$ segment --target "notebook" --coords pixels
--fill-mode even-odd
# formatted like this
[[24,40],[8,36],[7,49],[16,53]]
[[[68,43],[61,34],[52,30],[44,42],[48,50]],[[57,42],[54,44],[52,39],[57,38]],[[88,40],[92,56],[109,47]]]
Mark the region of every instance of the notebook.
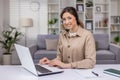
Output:
[[60,73],[64,71],[61,69],[59,69],[55,67],[50,67],[46,65],[42,65],[38,64],[40,65],[35,65],[32,59],[32,58],[29,48],[27,47],[22,46],[18,44],[14,44],[19,58],[23,68],[24,68],[30,72],[36,75],[37,76],[41,76],[46,75]]
[[109,74],[115,76],[120,77],[120,70],[115,69],[111,68],[107,69],[106,68],[103,72],[107,74]]

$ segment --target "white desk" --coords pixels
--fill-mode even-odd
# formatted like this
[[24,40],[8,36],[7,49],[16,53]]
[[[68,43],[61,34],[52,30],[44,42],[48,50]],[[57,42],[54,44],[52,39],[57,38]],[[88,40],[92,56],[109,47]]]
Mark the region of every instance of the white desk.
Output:
[[[112,65],[108,64],[110,65],[96,65],[95,68],[91,69],[64,69],[64,72],[62,73],[50,75],[38,77],[29,72],[20,66],[13,66],[15,65],[11,66],[0,66],[0,80],[120,80],[120,78],[106,74],[103,73],[103,70],[109,68],[111,68],[120,69],[120,65]],[[99,75],[99,77],[96,76],[91,73],[91,71],[94,71],[98,73]]]

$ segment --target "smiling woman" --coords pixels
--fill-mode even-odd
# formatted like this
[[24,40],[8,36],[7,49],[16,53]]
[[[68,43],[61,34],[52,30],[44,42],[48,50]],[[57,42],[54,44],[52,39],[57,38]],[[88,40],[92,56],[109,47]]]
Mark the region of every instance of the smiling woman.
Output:
[[92,33],[89,31],[85,30],[83,24],[79,19],[76,9],[73,7],[67,7],[65,8],[64,8],[60,16],[61,16],[62,22],[62,26],[63,24],[64,30],[60,33],[59,38],[59,40],[57,50],[57,57],[55,59],[51,60],[47,59],[49,58],[44,58],[39,61],[40,64],[48,64],[50,66],[56,66],[60,68],[93,68],[96,62],[96,56],[95,43]]

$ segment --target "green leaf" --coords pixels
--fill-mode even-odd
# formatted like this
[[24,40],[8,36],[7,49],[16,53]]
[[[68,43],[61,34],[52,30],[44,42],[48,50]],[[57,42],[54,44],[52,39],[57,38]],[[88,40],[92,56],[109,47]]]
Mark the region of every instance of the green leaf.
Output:
[[17,31],[17,29],[11,26],[10,26],[8,30],[4,30],[2,33],[2,37],[0,39],[0,44],[2,44],[1,47],[5,49],[5,53],[11,53],[13,51],[13,47],[14,43],[16,43],[20,40],[20,36],[23,34],[21,32]]
[[48,24],[51,25],[55,24],[58,20],[57,18],[52,18],[54,19],[48,20]]

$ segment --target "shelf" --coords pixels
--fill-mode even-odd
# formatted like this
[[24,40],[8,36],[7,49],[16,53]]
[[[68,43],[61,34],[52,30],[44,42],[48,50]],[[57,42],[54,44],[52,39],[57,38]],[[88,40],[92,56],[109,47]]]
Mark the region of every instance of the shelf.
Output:
[[[79,6],[79,4],[82,4],[80,5],[81,6],[83,6],[83,10],[82,10],[83,12],[79,12],[77,13],[81,16],[79,18],[82,20],[85,25],[85,28],[89,30],[89,28],[92,29],[93,33],[106,33],[108,34],[110,38],[108,39],[111,41],[113,36],[110,35],[120,33],[120,22],[119,24],[120,17],[119,19],[120,15],[120,9],[119,11],[120,5],[119,6],[120,2],[119,0],[115,1],[113,0],[111,3],[111,0],[82,0],[85,2],[81,3],[83,4],[76,2],[76,5],[78,5],[78,6],[75,7],[78,7]],[[86,3],[89,1],[93,1],[93,6],[89,7],[86,6]],[[118,17],[117,19],[116,21],[116,17]],[[114,30],[115,31],[110,31],[113,30]],[[91,26],[93,27],[88,27]],[[114,17],[115,15],[115,19]],[[86,26],[87,24],[87,28]],[[113,25],[113,29],[112,28]],[[89,23],[86,23],[87,22]]]
[[93,19],[84,19],[87,21],[93,21]]
[[77,4],[83,4],[84,6],[84,3],[82,2],[77,1],[76,5]]
[[111,23],[111,25],[116,25],[120,26],[120,23]]
[[110,32],[113,32],[111,33],[120,32],[120,30],[115,30]]
[[59,5],[59,3],[48,3],[48,5]]
[[95,5],[110,5],[107,3],[95,3]]
[[[59,17],[60,19],[59,13],[60,15],[60,7],[61,9],[60,4],[60,0],[48,0],[48,21],[51,20],[49,21],[54,20],[55,17],[57,19],[56,26],[50,26],[49,23],[47,28],[48,30],[48,34],[55,34],[59,34],[60,28],[57,26],[60,26],[60,21]],[[53,32],[54,30],[54,33]]]
[[111,15],[111,17],[118,17],[119,16],[120,18],[120,14],[116,15]]
[[110,12],[106,11],[101,11],[103,12],[95,12],[95,14],[108,14]]
[[84,7],[87,9],[93,9],[93,7]]
[[59,12],[57,11],[50,11],[47,13],[55,13],[59,14]]
[[48,27],[48,29],[60,29],[57,27],[53,27],[55,28],[51,27]]
[[82,11],[77,11],[78,14],[84,14],[84,12]]
[[108,27],[95,27],[95,29],[108,29]]

